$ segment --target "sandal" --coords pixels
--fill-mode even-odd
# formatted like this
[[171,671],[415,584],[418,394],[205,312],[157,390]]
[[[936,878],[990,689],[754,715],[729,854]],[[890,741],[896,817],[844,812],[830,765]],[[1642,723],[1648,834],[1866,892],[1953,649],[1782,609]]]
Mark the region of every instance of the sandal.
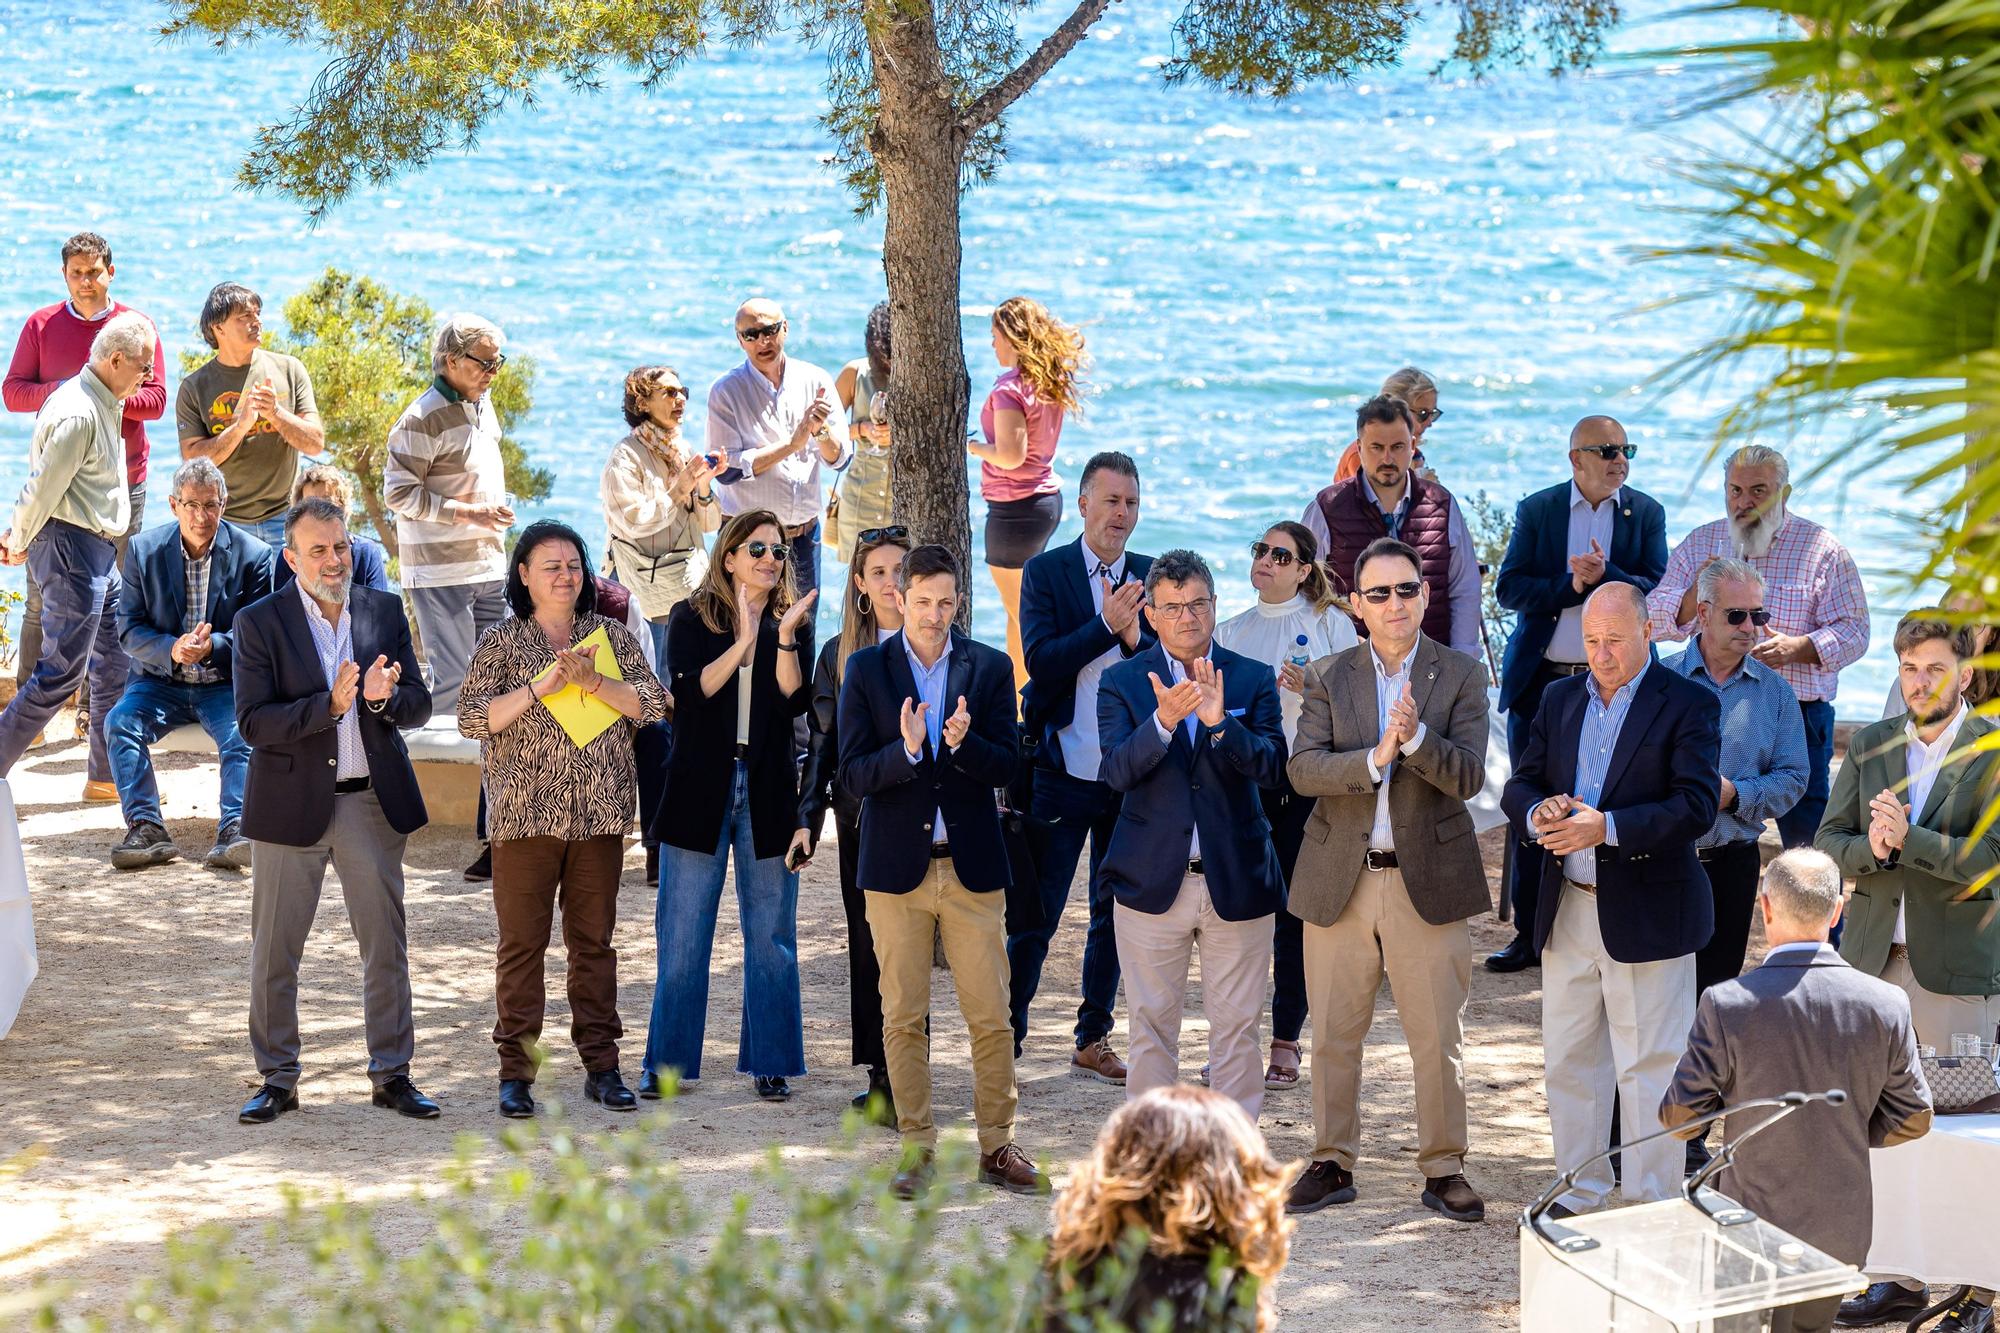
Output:
[[1298,1042],[1273,1039],[1271,1043],[1270,1063],[1265,1076],[1265,1088],[1272,1091],[1285,1090],[1296,1087],[1300,1080],[1301,1047]]

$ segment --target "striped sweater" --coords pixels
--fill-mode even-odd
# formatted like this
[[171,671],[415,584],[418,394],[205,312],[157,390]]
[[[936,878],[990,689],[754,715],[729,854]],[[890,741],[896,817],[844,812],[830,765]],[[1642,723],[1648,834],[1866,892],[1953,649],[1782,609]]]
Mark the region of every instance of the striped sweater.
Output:
[[470,504],[499,503],[505,499],[504,466],[500,449],[501,429],[489,397],[469,403],[440,378],[404,411],[388,434],[383,500],[396,517],[402,584],[405,588],[455,586],[505,579],[505,533],[463,522],[446,509],[449,501]]

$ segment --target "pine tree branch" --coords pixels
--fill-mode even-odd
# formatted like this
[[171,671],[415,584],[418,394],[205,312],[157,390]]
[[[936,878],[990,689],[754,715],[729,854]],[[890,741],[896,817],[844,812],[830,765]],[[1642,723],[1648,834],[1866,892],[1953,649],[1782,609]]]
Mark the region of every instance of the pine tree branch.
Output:
[[1077,7],[1064,22],[1039,44],[1031,54],[974,101],[959,118],[959,130],[962,136],[969,138],[998,119],[1011,104],[1030,89],[1058,62],[1071,51],[1108,8],[1110,0],[1081,0]]

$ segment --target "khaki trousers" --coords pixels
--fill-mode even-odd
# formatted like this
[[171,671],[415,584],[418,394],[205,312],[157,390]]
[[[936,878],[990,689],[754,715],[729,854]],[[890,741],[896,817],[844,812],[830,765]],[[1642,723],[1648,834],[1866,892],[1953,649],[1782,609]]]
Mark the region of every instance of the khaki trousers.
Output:
[[949,858],[935,858],[924,880],[908,894],[865,891],[865,910],[881,975],[884,1054],[903,1141],[928,1148],[936,1143],[926,1021],[930,1011],[934,934],[941,939],[971,1041],[975,1119],[981,1152],[990,1153],[1012,1141],[1018,1099],[1014,1063],[1003,892],[974,893],[962,885]]
[[1977,1034],[1983,1041],[1993,1041],[2000,1023],[2000,996],[1945,995],[1926,990],[1916,979],[1907,957],[1892,954],[1886,963],[1880,978],[1902,989],[1909,999],[1915,1035],[1919,1044],[1934,1046],[1940,1055],[1951,1055],[1952,1035],[1960,1033]]
[[1470,1135],[1463,1072],[1463,1020],[1471,978],[1472,940],[1465,922],[1436,925],[1423,920],[1412,903],[1399,870],[1362,871],[1352,896],[1332,926],[1303,925],[1303,958],[1313,1035],[1311,1074],[1316,1140],[1312,1158],[1353,1170],[1360,1141],[1359,1101],[1364,1040],[1372,1024],[1376,995],[1386,972],[1414,1070],[1419,1141],[1418,1165],[1428,1179],[1462,1173]]

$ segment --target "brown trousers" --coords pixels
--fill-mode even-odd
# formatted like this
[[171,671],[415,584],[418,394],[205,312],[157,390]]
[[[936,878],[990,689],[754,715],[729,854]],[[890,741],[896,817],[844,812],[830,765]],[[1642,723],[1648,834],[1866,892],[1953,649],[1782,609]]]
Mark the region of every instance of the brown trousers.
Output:
[[549,837],[492,841],[493,897],[498,926],[495,1041],[500,1053],[500,1079],[534,1080],[536,1067],[529,1048],[540,1039],[545,1007],[545,958],[556,908],[559,902],[568,959],[567,992],[572,1014],[572,1040],[588,1073],[616,1069],[622,1027],[617,1011],[616,954],[612,942],[623,853],[623,837],[608,835],[572,841]]

